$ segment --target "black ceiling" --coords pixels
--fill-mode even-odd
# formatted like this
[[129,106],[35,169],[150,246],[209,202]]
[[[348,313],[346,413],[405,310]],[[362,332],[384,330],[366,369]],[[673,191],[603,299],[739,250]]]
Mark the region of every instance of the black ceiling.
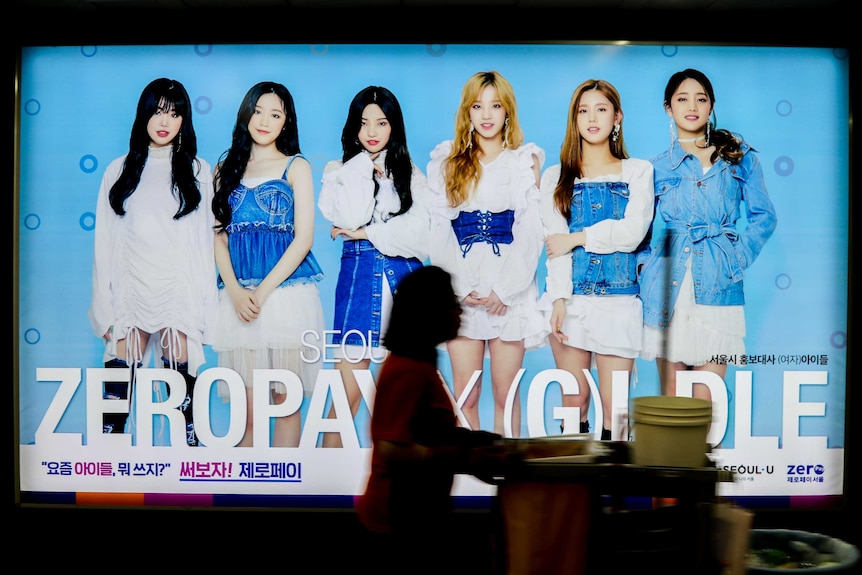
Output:
[[11,0],[7,0],[7,14],[16,14],[8,33],[22,45],[102,43],[336,43],[418,43],[557,41],[622,41],[768,44],[850,47],[853,0]]

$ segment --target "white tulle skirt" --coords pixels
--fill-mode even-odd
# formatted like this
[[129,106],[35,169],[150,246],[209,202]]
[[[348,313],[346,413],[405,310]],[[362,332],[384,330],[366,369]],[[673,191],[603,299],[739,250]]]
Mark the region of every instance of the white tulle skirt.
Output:
[[[278,288],[268,297],[257,320],[249,323],[242,322],[237,316],[233,304],[225,290],[219,290],[219,308],[215,333],[211,343],[213,350],[217,352],[219,366],[232,369],[241,375],[247,388],[252,386],[254,369],[287,369],[297,374],[302,381],[304,394],[310,397],[321,366],[321,355],[312,346],[322,349],[325,327],[323,310],[317,284],[309,283]],[[228,396],[227,384],[219,382],[219,396],[226,400]],[[273,382],[271,386],[276,393],[283,393],[287,390],[282,383]]]
[[745,354],[744,338],[746,331],[745,325],[744,306],[724,306],[704,305],[695,303],[692,277],[690,267],[685,274],[669,325],[665,331],[649,326],[644,326],[643,349],[640,356],[646,360],[653,360],[659,357],[664,357],[664,337],[667,336],[667,360],[693,366],[704,365],[719,356],[725,356],[727,363],[739,363],[740,357]]

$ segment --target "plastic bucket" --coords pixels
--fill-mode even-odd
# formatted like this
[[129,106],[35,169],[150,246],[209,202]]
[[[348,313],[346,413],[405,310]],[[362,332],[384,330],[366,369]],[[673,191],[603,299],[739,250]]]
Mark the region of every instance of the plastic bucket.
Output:
[[[634,409],[632,414],[634,439],[632,447],[632,461],[635,465],[677,467],[702,467],[706,464],[707,436],[712,417],[711,404],[708,400],[679,397],[657,397],[637,398],[633,400]],[[664,411],[665,413],[654,414],[649,411]]]
[[680,415],[693,416],[711,416],[712,410],[712,406],[710,401],[703,399],[686,397],[668,396],[645,396],[632,399],[632,409],[633,413],[640,414],[674,416]]

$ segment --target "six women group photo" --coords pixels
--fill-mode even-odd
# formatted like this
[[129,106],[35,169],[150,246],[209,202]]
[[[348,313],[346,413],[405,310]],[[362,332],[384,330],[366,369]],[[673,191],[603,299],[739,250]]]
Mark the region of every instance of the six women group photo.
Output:
[[[445,270],[457,303],[458,330],[426,347],[421,357],[436,363],[435,349],[447,351],[451,382],[445,382],[467,428],[515,438],[520,434],[521,404],[516,397],[509,420],[506,399],[529,350],[550,346],[555,367],[574,375],[579,393],[563,395],[563,405],[580,409],[576,429],[561,425],[561,433],[592,433],[611,440],[611,380],[616,371],[637,380],[636,358],[656,363],[662,394],[675,395],[677,372],[700,369],[724,377],[729,364],[716,358],[744,356],[746,331],[744,277],[775,230],[777,219],[756,149],[739,132],[718,123],[716,93],[708,75],[688,67],[668,77],[661,104],[668,119],[667,146],[650,157],[631,157],[626,144],[623,96],[610,81],[587,77],[572,91],[564,137],[557,150],[535,145],[519,116],[516,89],[499,70],[480,71],[465,79],[448,137],[428,152],[408,147],[408,135],[420,127],[406,124],[399,97],[385,86],[368,85],[346,102],[339,159],[328,160],[318,183],[299,136],[297,112],[290,86],[267,80],[251,85],[237,108],[229,147],[212,163],[199,156],[193,103],[181,79],[156,78],[141,91],[126,152],[105,168],[96,202],[92,297],[89,313],[93,333],[104,342],[104,366],[129,369],[129,383],[106,383],[103,397],[128,403],[137,370],[152,363],[181,372],[185,383],[186,444],[198,446],[193,410],[196,377],[204,365],[206,345],[216,353],[219,366],[234,369],[247,385],[246,426],[240,446],[254,445],[252,386],[254,370],[287,369],[297,374],[308,398],[322,364],[303,355],[303,333],[330,331],[351,413],[355,417],[362,401],[359,371],[378,369],[394,344],[387,337],[394,299],[404,278],[429,265]],[[341,250],[339,269],[322,269],[314,234],[318,214],[329,224],[329,237]],[[302,424],[299,410],[274,422],[272,447],[298,446]],[[128,413],[104,414],[103,433],[129,433]],[[590,421],[589,371],[597,373],[600,409]],[[289,400],[285,384],[273,380],[268,391],[273,405]],[[493,420],[480,419],[479,398],[489,392],[493,401]],[[342,446],[337,432],[322,436],[322,447]],[[324,276],[337,277],[334,294],[319,289]],[[709,398],[709,388],[695,384],[694,395]],[[229,390],[219,385],[221,399],[231,401]],[[400,324],[397,337],[413,337]],[[417,322],[413,336],[426,328]]]

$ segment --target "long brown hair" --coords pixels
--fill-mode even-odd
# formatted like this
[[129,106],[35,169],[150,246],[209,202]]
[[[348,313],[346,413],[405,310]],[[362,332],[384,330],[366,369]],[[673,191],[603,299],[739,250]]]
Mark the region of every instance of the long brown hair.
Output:
[[[567,127],[560,153],[561,167],[560,176],[554,192],[554,204],[558,211],[568,220],[573,192],[574,180],[583,175],[582,162],[581,137],[578,130],[577,121],[577,113],[583,93],[590,90],[597,90],[607,97],[614,109],[615,114],[621,111],[621,98],[617,89],[607,81],[595,79],[589,79],[580,84],[573,93],[570,103]],[[622,125],[620,121],[620,129],[615,143],[609,138],[608,143],[611,154],[618,159],[628,158],[628,154],[625,146]]]

